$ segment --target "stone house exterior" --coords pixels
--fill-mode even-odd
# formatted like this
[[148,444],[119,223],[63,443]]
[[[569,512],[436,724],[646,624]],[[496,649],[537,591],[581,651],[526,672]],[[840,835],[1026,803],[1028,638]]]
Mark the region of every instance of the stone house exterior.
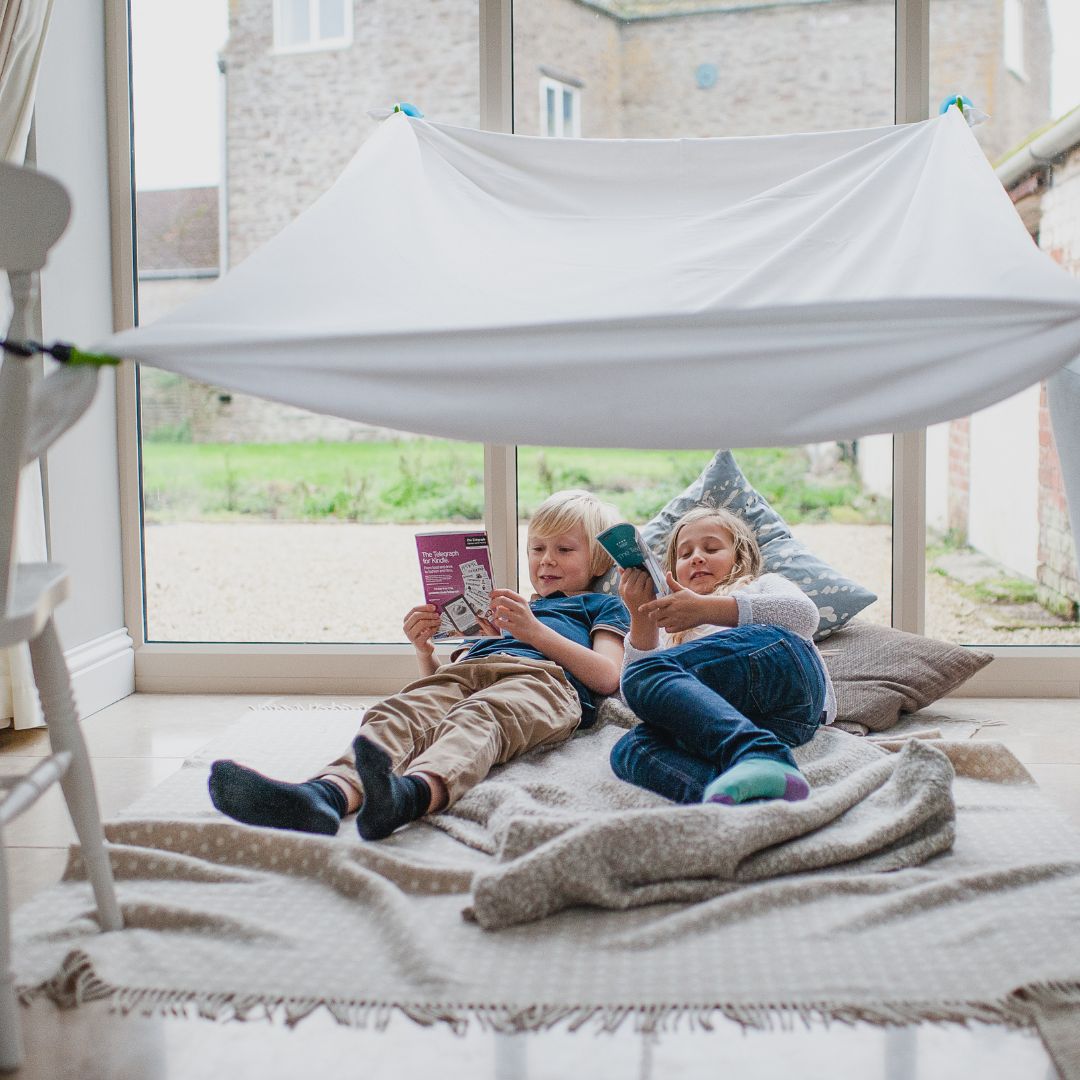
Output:
[[[138,191],[136,202],[138,285],[138,322],[148,324],[187,301],[216,280],[220,273],[218,187]],[[205,388],[148,367],[140,372],[140,421],[143,435],[153,438],[187,438],[204,414],[212,393]]]

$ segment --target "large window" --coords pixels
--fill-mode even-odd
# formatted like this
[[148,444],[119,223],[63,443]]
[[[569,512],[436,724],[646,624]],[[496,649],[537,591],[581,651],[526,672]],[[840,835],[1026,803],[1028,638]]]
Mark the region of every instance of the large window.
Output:
[[[374,19],[354,41],[350,0],[203,0],[180,7],[132,0],[140,320],[149,321],[195,294],[274,235],[330,185],[372,128],[367,111],[407,98],[437,120],[557,137],[648,138],[770,134],[890,124],[894,119],[895,4],[828,0],[818,3],[711,5],[596,0],[448,0],[410,7],[410,19]],[[642,522],[699,471],[718,446],[680,454],[450,444],[308,414],[145,370],[140,374],[146,635],[151,642],[357,643],[370,646],[374,671],[402,640],[399,617],[419,592],[413,533],[484,521],[495,542],[497,574],[512,583],[518,568],[517,537],[537,500],[558,486],[595,486],[632,518]],[[1046,438],[1044,393],[1039,388],[988,411],[926,433],[926,471],[910,468],[911,436],[903,436],[897,467],[892,436],[804,447],[736,449],[737,465],[809,549],[880,597],[861,617],[922,627],[910,597],[925,595],[927,632],[969,643],[1071,641],[1068,575],[1045,552],[1066,547],[1058,496],[1041,488],[1055,466]],[[993,117],[976,135],[993,162],[1080,99],[1080,87],[1050,103],[1050,75],[1080,77],[1073,0],[931,0],[930,57],[919,59],[919,34],[906,36],[908,83],[929,68],[930,112],[945,98],[965,93]],[[1036,243],[1050,249],[1050,222],[1067,220],[1065,188],[1046,170],[1011,193]],[[927,580],[892,552],[919,517],[926,507]],[[1051,628],[1022,638],[1015,630],[1016,609],[1043,621]],[[963,620],[971,605],[990,614],[990,629]],[[975,568],[993,564],[990,578],[968,581]],[[500,22],[513,7],[509,47]]]
[[[318,415],[143,367],[139,378],[145,623],[147,642],[380,643],[402,642],[401,614],[418,599],[419,575],[413,533],[480,521],[484,515],[484,447],[452,443]],[[139,321],[149,323],[211,286],[223,269],[240,264],[330,186],[374,127],[366,109],[408,96],[450,122],[478,124],[477,1],[459,0],[425,7],[427,35],[402,53],[399,25],[391,17],[350,45],[352,0],[203,0],[190,6],[147,0],[132,0]],[[267,68],[269,41],[286,48],[348,43],[347,51],[274,56]]]
[[[976,646],[1080,644],[1080,580],[1045,385],[1037,385],[978,413],[936,426],[927,432],[926,479],[926,629],[933,636]],[[1001,167],[1034,132],[1050,127],[1080,102],[1080,9],[1070,3],[1005,0],[1003,19],[976,42],[956,24],[956,4],[937,0],[931,6],[931,102],[935,106],[962,92],[992,117],[974,131],[989,160]],[[1080,234],[1063,222],[1080,213],[1080,196],[1059,181],[1080,162],[1080,148],[1063,145],[1059,157],[1017,174],[998,168],[1033,242],[1074,273],[1080,273]]]
[[[651,3],[581,5],[570,0],[517,0],[514,6],[515,131],[526,134],[556,135],[560,85],[549,76],[553,69],[570,70],[589,90],[589,107],[580,124],[582,136],[630,138],[695,137],[808,131],[891,123],[893,116],[894,14],[889,6],[872,4],[767,5],[680,7],[667,18]],[[858,444],[833,443],[804,447],[736,450],[735,461],[748,481],[785,518],[797,539],[816,555],[879,596],[862,617],[887,623],[891,613],[891,466],[861,462]],[[644,522],[699,474],[717,447],[677,453],[523,448],[518,456],[520,516],[523,526],[539,494],[556,487],[588,486],[614,502],[630,520]],[[541,77],[540,131],[527,97],[529,80]],[[880,450],[890,456],[891,439]]]

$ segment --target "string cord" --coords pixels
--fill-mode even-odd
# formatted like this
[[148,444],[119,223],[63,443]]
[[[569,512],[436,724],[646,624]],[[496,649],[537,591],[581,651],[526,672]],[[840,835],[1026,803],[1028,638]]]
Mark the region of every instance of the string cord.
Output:
[[59,341],[47,346],[42,343],[30,340],[18,341],[11,339],[0,339],[0,344],[4,351],[22,358],[28,358],[38,354],[48,355],[60,363],[70,365],[113,366],[120,364],[120,358],[107,354],[86,352],[69,343]]

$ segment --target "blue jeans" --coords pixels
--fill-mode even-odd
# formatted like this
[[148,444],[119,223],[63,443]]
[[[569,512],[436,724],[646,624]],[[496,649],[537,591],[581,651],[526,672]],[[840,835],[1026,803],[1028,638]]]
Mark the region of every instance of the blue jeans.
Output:
[[745,758],[766,758],[792,766],[796,764],[789,748],[807,743],[817,731],[825,701],[826,685],[822,664],[812,645],[791,631],[776,626],[752,624],[727,630],[652,654],[629,665],[623,674],[622,689],[627,702],[642,723],[622,737],[612,750],[611,765],[617,776],[680,803],[700,802],[704,789],[713,779]]

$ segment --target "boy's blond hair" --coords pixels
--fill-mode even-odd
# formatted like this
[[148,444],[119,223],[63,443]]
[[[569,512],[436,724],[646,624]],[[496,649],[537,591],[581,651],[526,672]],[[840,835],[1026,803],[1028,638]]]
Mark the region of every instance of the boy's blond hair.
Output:
[[620,513],[613,505],[604,502],[588,491],[581,489],[570,489],[553,493],[535,510],[529,521],[528,536],[546,538],[583,527],[589,546],[591,575],[595,578],[607,572],[613,565],[613,560],[595,538],[598,534],[622,520]]
[[763,559],[754,534],[744,519],[724,509],[705,506],[698,506],[691,509],[678,520],[668,539],[664,556],[664,568],[674,576],[677,558],[678,537],[685,525],[704,520],[711,520],[731,534],[734,542],[734,560],[732,569],[726,580],[718,584],[715,592],[727,592],[759,577],[763,571]]

